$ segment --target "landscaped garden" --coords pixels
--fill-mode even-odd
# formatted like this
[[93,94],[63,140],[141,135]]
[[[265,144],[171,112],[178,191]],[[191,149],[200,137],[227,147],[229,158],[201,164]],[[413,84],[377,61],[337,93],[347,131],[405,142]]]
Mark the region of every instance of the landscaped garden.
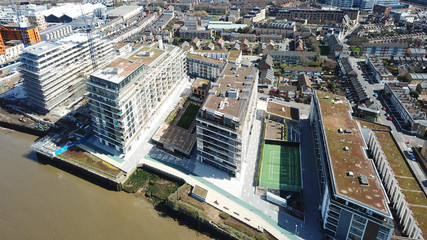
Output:
[[183,128],[188,130],[196,116],[200,107],[200,106],[193,103],[190,103],[184,113],[180,118],[176,125]]

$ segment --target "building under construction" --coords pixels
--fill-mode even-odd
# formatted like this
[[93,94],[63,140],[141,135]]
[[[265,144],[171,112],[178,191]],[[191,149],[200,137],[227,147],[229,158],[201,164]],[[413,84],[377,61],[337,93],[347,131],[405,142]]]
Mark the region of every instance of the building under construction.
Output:
[[30,46],[22,50],[21,60],[22,64],[20,68],[24,78],[24,86],[29,102],[43,112],[48,112],[60,104],[77,100],[82,97],[86,90],[86,81],[89,75],[93,70],[93,66],[91,56],[91,47],[92,49],[92,55],[97,57],[97,63],[110,62],[113,54],[110,41],[95,35],[90,43],[86,34],[82,33],[76,33],[55,42],[45,41]]

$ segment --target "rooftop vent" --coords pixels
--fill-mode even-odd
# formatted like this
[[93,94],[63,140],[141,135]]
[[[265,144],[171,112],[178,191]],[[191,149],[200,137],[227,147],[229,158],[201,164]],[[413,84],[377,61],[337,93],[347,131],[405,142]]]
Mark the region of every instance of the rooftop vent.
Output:
[[349,149],[346,145],[343,149],[345,151],[349,151]]
[[136,57],[152,57],[154,54],[154,52],[150,51],[142,51],[138,53],[137,52]]
[[354,177],[354,173],[352,171],[348,171],[346,174],[346,176],[350,177]]
[[329,99],[329,96],[325,96],[324,99]]
[[362,185],[369,185],[369,183],[367,177],[365,175],[361,175],[357,178],[359,179],[359,183]]
[[218,108],[221,109],[225,108],[224,107],[224,101],[220,101],[219,105],[218,103]]
[[282,106],[281,111],[285,112],[286,111],[284,107],[283,108]]
[[343,129],[341,128],[339,128],[338,131],[339,133],[343,133]]
[[344,132],[347,133],[352,133],[352,130],[350,129],[345,129]]

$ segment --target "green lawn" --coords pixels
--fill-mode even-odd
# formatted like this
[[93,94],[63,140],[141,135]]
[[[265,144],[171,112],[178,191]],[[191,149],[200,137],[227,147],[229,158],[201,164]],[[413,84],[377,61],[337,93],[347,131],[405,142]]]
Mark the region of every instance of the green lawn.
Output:
[[187,108],[185,112],[181,117],[177,123],[177,126],[181,127],[188,130],[192,122],[196,116],[200,107],[201,106],[191,103],[190,103]]

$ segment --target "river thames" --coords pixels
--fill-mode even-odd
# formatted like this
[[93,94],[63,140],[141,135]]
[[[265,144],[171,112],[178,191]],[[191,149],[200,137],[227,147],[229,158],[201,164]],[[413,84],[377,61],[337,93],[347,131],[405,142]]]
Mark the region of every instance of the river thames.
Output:
[[123,192],[116,192],[107,190],[54,167],[41,164],[37,161],[35,153],[31,152],[30,147],[36,137],[0,128],[0,200],[0,239],[157,239],[180,239],[184,240],[193,239],[207,239],[207,237],[178,223],[169,217],[161,217],[151,204],[145,200]]

